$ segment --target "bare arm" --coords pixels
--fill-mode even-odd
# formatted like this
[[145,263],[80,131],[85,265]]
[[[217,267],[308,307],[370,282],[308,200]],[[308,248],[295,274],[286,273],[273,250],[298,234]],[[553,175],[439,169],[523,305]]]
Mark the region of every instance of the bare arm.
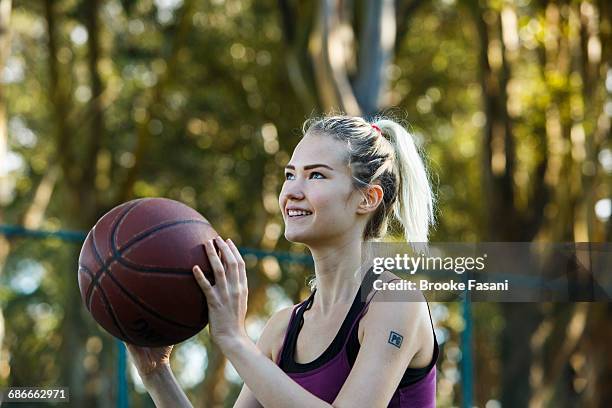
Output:
[[146,388],[154,402],[157,408],[174,407],[184,408],[185,407],[192,408],[192,405],[176,380],[169,365],[165,364],[142,380]]
[[173,346],[161,347],[141,347],[125,343],[128,351],[146,388],[153,400],[157,408],[174,407],[192,407],[190,402],[180,387],[175,378],[170,367],[169,361]]
[[[257,348],[269,359],[274,362],[277,354],[281,347],[293,307],[288,307],[277,312],[269,319],[265,326],[261,335],[256,344]],[[262,406],[257,400],[252,392],[245,383],[242,388],[240,393],[234,405],[234,408],[262,408]]]
[[241,391],[233,407],[236,408],[263,408],[261,404],[257,401],[252,393],[244,383]]

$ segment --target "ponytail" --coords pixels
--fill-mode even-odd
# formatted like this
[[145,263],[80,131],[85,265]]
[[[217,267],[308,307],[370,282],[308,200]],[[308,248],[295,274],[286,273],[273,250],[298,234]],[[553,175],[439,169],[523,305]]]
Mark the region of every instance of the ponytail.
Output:
[[428,243],[429,228],[435,224],[434,209],[435,201],[426,169],[414,141],[413,136],[408,133],[405,128],[392,120],[382,119],[375,123],[388,138],[394,148],[395,154],[394,166],[398,176],[398,196],[393,205],[393,213],[396,219],[401,222],[405,239],[409,242],[420,243]]

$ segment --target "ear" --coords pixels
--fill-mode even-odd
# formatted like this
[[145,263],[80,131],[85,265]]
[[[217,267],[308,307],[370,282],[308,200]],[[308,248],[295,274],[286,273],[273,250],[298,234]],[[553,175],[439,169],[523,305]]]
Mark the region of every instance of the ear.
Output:
[[378,184],[373,184],[366,189],[362,193],[362,198],[357,209],[357,214],[367,214],[375,211],[382,202],[384,197],[384,193],[382,187]]

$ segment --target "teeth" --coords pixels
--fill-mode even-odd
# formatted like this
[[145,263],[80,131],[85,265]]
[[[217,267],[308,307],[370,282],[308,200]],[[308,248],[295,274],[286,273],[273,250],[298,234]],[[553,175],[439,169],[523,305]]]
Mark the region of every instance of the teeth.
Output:
[[313,213],[309,211],[299,210],[288,210],[288,215],[291,216],[300,216],[309,215]]

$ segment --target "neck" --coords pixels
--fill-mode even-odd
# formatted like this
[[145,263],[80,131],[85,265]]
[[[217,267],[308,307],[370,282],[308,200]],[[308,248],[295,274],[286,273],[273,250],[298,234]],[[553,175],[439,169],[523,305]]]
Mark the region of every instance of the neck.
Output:
[[334,245],[326,245],[322,247],[310,247],[311,252],[314,259],[317,291],[312,308],[322,314],[326,314],[335,309],[335,305],[341,303],[351,303],[360,284],[365,271],[362,265],[361,252],[362,242],[359,238],[351,240],[341,241]]

